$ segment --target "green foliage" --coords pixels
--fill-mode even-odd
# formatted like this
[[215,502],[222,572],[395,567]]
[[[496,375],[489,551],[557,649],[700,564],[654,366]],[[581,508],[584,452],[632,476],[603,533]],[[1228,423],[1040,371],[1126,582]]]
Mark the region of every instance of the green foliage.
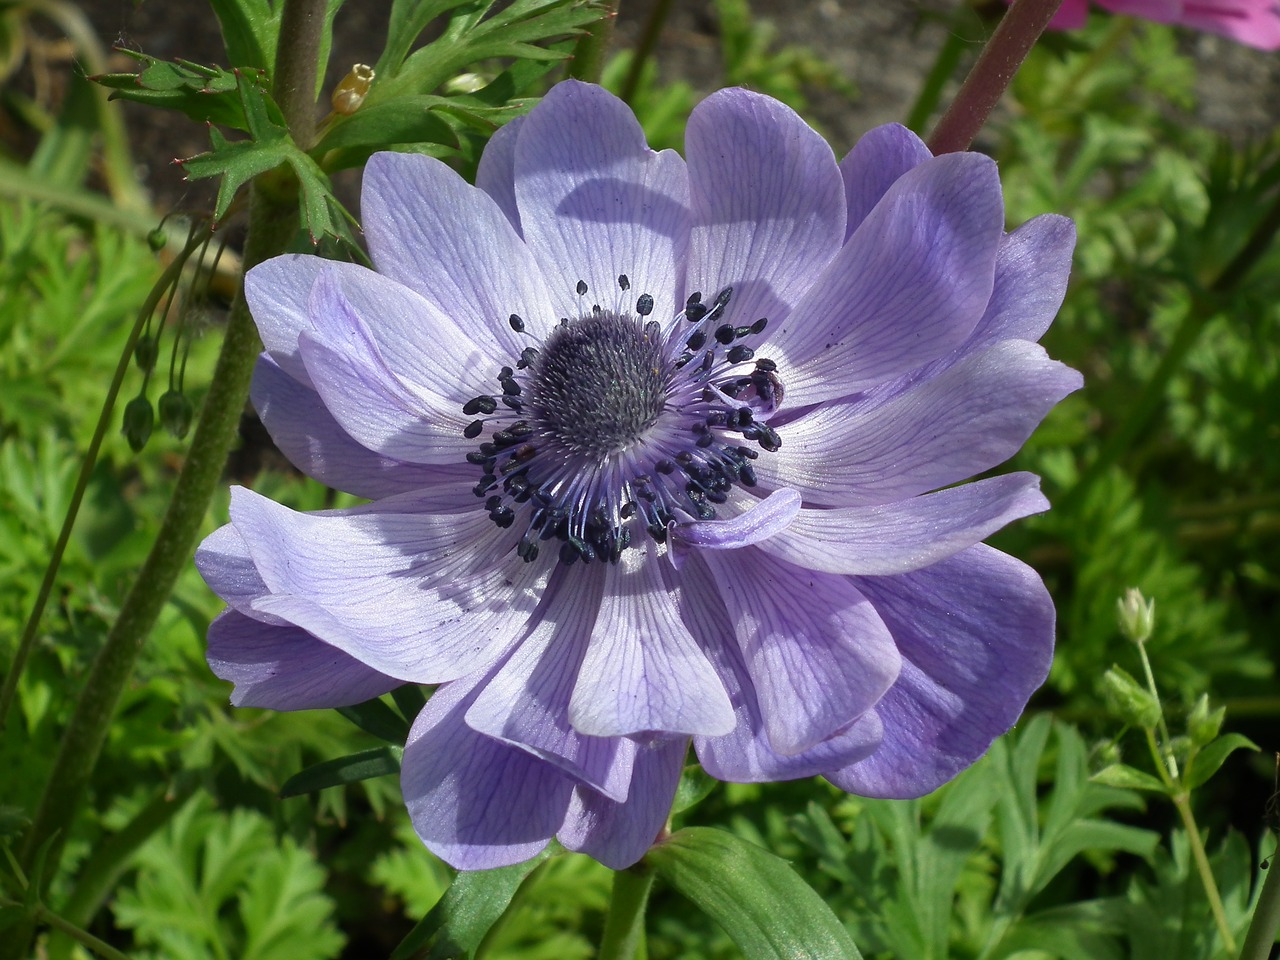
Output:
[[193,802],[175,818],[172,824],[140,850],[136,859],[138,875],[135,885],[120,895],[112,909],[118,923],[133,930],[138,943],[168,960],[203,960],[209,956],[242,960],[322,960],[337,956],[345,940],[332,925],[332,901],[321,892],[326,871],[289,837],[278,838],[268,819],[244,809],[227,814],[213,811],[207,802]]

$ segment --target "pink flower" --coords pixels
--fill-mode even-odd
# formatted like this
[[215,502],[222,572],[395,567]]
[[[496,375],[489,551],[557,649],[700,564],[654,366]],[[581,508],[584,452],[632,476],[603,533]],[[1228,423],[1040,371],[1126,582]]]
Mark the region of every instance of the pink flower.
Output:
[[[1098,5],[1111,13],[1135,16],[1158,22],[1176,24],[1223,35],[1245,44],[1265,50],[1280,50],[1280,4],[1275,0],[1097,0]],[[1088,0],[1065,0],[1049,27],[1060,30],[1080,28],[1085,24],[1088,10]]]

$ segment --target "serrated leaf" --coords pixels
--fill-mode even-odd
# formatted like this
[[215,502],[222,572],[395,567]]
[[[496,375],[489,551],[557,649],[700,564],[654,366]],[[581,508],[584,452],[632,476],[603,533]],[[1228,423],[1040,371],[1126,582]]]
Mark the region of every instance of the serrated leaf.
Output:
[[784,861],[765,850],[722,830],[693,827],[678,831],[651,849],[643,861],[654,868],[664,881],[703,910],[724,929],[748,960],[860,960],[861,955],[836,916],[811,887]]
[[111,97],[177,110],[198,121],[214,123],[238,129],[246,129],[244,113],[237,91],[236,75],[220,68],[207,68],[183,62],[163,61],[129,51],[120,51],[145,64],[139,73],[105,74],[91,79],[112,91]]
[[360,753],[322,762],[307,768],[289,778],[281,787],[278,795],[283,799],[313,793],[330,787],[344,785],[378,777],[399,773],[402,749],[393,747],[382,747]]
[[1144,790],[1168,794],[1167,788],[1158,778],[1125,764],[1117,763],[1107,766],[1090,777],[1091,782],[1118,788]]
[[1260,748],[1248,738],[1238,733],[1229,733],[1218,738],[1196,754],[1187,777],[1187,785],[1189,789],[1194,789],[1204,783],[1213,776],[1232,753],[1240,749],[1259,750]]
[[441,900],[414,928],[392,953],[390,960],[408,960],[429,946],[426,960],[470,960],[488,932],[507,909],[520,886],[537,866],[553,854],[549,847],[527,862],[492,870],[459,873]]

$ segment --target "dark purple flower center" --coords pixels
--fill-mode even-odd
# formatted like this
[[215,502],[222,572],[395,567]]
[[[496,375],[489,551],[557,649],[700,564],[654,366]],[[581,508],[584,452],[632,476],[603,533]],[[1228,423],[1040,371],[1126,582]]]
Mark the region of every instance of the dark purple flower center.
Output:
[[[601,560],[616,562],[640,528],[661,544],[672,521],[712,519],[734,485],[754,486],[756,450],[777,451],[781,442],[765,422],[782,400],[782,385],[773,361],[755,358],[753,348],[739,342],[763,333],[767,320],[737,327],[722,321],[733,291],[724,289],[709,306],[695,293],[667,328],[648,318],[654,307],[653,297],[640,295],[633,314],[594,308],[573,319],[564,318],[539,347],[526,347],[514,368],[503,367],[497,377],[502,392],[473,398],[462,408],[468,416],[484,415],[470,423],[463,434],[477,440],[491,426],[494,431],[466,458],[484,471],[474,490],[497,526],[526,525],[515,550],[526,562],[537,558],[542,541],[560,540],[560,562]],[[524,321],[514,314],[508,320],[515,331],[524,333]],[[624,275],[618,281],[624,293],[630,286]]]

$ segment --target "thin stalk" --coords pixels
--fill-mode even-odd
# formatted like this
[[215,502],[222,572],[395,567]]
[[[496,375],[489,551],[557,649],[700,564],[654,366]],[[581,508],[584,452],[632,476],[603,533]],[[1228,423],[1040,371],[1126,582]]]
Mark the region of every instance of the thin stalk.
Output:
[[1240,960],[1268,960],[1280,928],[1280,864],[1273,853],[1271,866],[1266,876],[1240,955]]
[[1184,790],[1171,797],[1187,832],[1196,868],[1209,901],[1212,914],[1227,953],[1234,954],[1237,947],[1229,927],[1219,892],[1210,867],[1202,839],[1190,808],[1189,796]]
[[952,103],[933,132],[928,144],[934,155],[966,150],[983,126],[1023,61],[1060,6],[1063,0],[1016,0],[1003,17]]
[[615,872],[609,910],[606,918],[598,960],[643,960],[645,953],[645,909],[656,875],[653,870],[641,864],[631,868]]
[[114,407],[124,380],[132,364],[135,348],[147,321],[165,295],[174,287],[190,255],[203,240],[194,230],[183,249],[161,275],[139,311],[108,389],[96,427],[87,450],[57,539],[54,545],[32,610],[26,622],[20,642],[0,693],[0,730],[4,729],[17,686],[35,639],[46,606],[52,590],[81,505],[107,431],[113,420]]
[[[69,922],[42,905],[37,905],[31,912],[34,920],[38,923],[47,925],[72,938],[106,960],[130,960],[126,955],[93,935]],[[6,897],[0,896],[0,906],[22,908],[23,904]]]
[[941,99],[943,88],[956,72],[965,49],[969,43],[956,28],[962,14],[968,11],[963,5],[958,8],[947,32],[946,39],[940,48],[937,56],[905,121],[906,126],[917,133],[923,133],[926,125],[934,113]]
[[[1159,712],[1158,727],[1161,738],[1161,747],[1164,752],[1163,757],[1168,769],[1169,775],[1175,782],[1179,777],[1178,766],[1171,749],[1171,738],[1165,718],[1163,708]],[[1144,643],[1139,642],[1137,646],[1148,690],[1157,703],[1160,704],[1160,697]]]
[[633,100],[638,90],[646,63],[656,48],[660,39],[663,27],[673,5],[673,0],[657,0],[645,22],[640,39],[634,52],[619,94],[621,99],[629,105],[634,106]]
[[605,56],[614,34],[619,4],[619,0],[603,0],[601,17],[590,25],[576,43],[568,68],[568,74],[571,78],[598,84],[604,68]]

